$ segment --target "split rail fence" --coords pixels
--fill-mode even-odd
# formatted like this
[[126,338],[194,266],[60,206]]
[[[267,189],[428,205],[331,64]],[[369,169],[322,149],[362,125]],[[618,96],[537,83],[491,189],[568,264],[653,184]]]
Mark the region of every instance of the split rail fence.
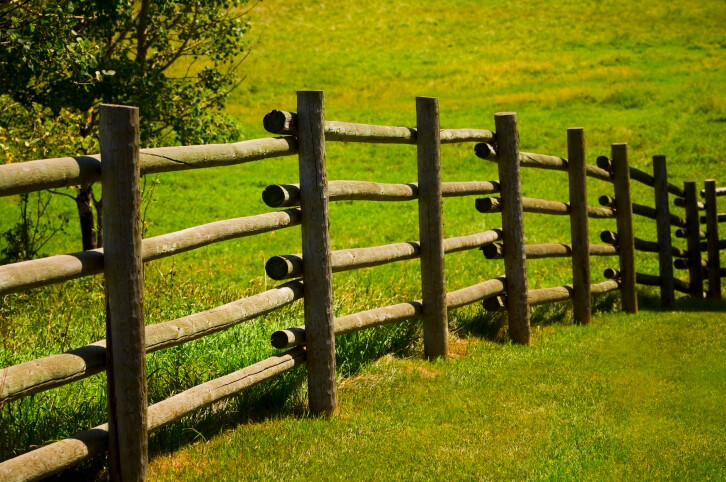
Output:
[[[139,149],[139,120],[137,108],[111,105],[101,106],[100,155],[60,158],[0,166],[0,196],[101,181],[103,192],[105,248],[0,266],[0,296],[95,274],[104,273],[107,310],[107,339],[63,353],[0,369],[0,405],[106,371],[109,422],[0,463],[0,480],[34,480],[48,476],[107,451],[113,480],[145,479],[148,434],[195,411],[307,362],[309,406],[312,413],[329,414],[336,410],[335,335],[416,318],[423,319],[424,352],[427,359],[447,356],[448,311],[483,300],[485,309],[508,311],[510,339],[527,345],[530,340],[529,306],[572,300],[575,322],[590,322],[592,297],[620,289],[623,309],[634,314],[638,310],[636,284],[659,285],[663,306],[673,306],[674,290],[702,297],[704,278],[709,281],[708,297],[721,296],[719,254],[726,242],[718,239],[718,224],[726,219],[716,208],[717,196],[726,195],[726,188],[717,188],[713,180],[706,181],[699,203],[695,182],[686,182],[683,188],[668,183],[664,156],[655,156],[653,176],[629,166],[626,144],[612,144],[612,158],[599,157],[595,166],[586,164],[584,133],[579,127],[567,131],[568,159],[519,151],[516,113],[495,114],[495,132],[481,129],[440,129],[438,99],[416,98],[417,128],[383,126],[325,121],[322,91],[297,92],[297,113],[273,111],[264,118],[266,130],[281,136],[223,145]],[[290,280],[276,288],[203,312],[144,327],[143,263],[224,241],[299,225],[302,231],[302,253],[271,257],[265,267],[271,279]],[[146,174],[231,165],[297,154],[299,159],[299,185],[269,185],[262,194],[266,205],[284,210],[206,224],[142,240],[139,209],[139,178]],[[286,351],[147,407],[145,354],[203,337],[289,305],[303,298],[304,325],[271,333],[271,345]],[[380,246],[330,251],[328,203],[343,200],[394,201],[418,200],[420,240]],[[332,273],[416,258],[421,259],[422,299],[334,318],[332,300]],[[328,182],[325,165],[325,141],[406,144],[417,146],[418,183],[396,184],[335,180]],[[480,248],[487,259],[504,258],[504,275],[452,292],[446,292],[444,254]],[[442,182],[440,145],[444,143],[475,143],[475,155],[498,164],[499,181]],[[442,198],[452,196],[493,196],[477,198],[475,208],[482,213],[501,213],[501,228],[452,238],[443,238]],[[568,203],[521,197],[520,167],[567,171],[569,182]],[[570,244],[524,244],[523,211],[571,217]],[[526,262],[532,258],[572,257],[572,285],[528,290]],[[618,256],[619,268],[606,270],[605,281],[591,284],[590,256]],[[614,197],[600,197],[601,207],[587,206],[587,176],[613,185]],[[658,241],[640,240],[633,235],[633,214],[657,220]],[[602,232],[603,244],[589,244],[588,218],[615,218],[618,230]],[[659,252],[659,275],[640,274],[635,270],[635,251]],[[631,179],[654,188],[655,208],[631,202]],[[675,235],[687,238],[688,250],[672,247],[671,226],[679,228]],[[669,195],[686,210],[685,218],[670,214]],[[673,266],[689,270],[689,283],[674,278]],[[701,251],[708,252],[708,262],[701,261]]]

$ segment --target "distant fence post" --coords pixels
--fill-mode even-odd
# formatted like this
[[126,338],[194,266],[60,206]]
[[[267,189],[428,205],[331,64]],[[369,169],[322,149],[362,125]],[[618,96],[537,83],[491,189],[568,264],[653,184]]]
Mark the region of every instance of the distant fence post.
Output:
[[709,287],[708,293],[708,297],[714,299],[721,299],[721,287],[720,270],[719,247],[718,218],[718,213],[716,189],[716,180],[710,179],[705,181],[706,233],[707,231],[707,243],[708,259],[707,263]]
[[519,161],[519,144],[516,113],[495,113],[496,136],[502,215],[503,243],[507,294],[508,328],[510,338],[517,343],[530,344],[530,316],[529,312],[526,262],[524,246],[524,233],[522,200]]
[[421,274],[425,357],[429,359],[447,356],[448,342],[448,325],[444,262],[440,144],[439,109],[437,98],[416,97],[417,125],[418,192]]
[[666,160],[666,156],[658,155],[653,157],[653,171],[658,246],[661,307],[672,308],[675,300],[674,289],[674,277],[672,253],[672,244],[669,199]]
[[103,213],[105,234],[104,259],[104,276],[106,303],[107,349],[107,384],[109,416],[109,444],[110,478],[114,480],[145,480],[148,456],[147,401],[145,350],[143,266],[141,257],[139,138],[139,108],[113,105],[102,105],[100,109],[100,144],[102,164]]
[[297,95],[297,116],[299,155],[300,197],[303,262],[304,302],[304,315],[307,353],[309,409],[314,414],[331,414],[337,409],[337,400],[334,323],[332,297],[332,274],[330,254],[327,177],[325,163],[324,96],[322,91],[299,91]]
[[570,212],[572,255],[573,287],[573,308],[574,322],[587,325],[591,320],[591,278],[589,248],[589,226],[587,204],[586,164],[584,132],[584,128],[570,128],[567,132]]
[[700,227],[697,194],[697,187],[695,181],[685,181],[684,185],[686,209],[687,241],[688,250],[689,290],[690,294],[695,297],[703,298],[703,268],[701,264]]
[[627,143],[616,143],[611,146],[614,190],[616,207],[616,216],[618,235],[618,247],[621,278],[621,294],[623,311],[630,313],[638,313],[638,305],[636,279],[633,222],[632,204],[630,186],[630,171],[627,153]]

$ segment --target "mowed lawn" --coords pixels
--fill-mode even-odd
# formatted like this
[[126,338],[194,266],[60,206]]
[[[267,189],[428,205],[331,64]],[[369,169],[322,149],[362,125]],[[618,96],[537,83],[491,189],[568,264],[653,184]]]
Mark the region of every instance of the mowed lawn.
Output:
[[724,480],[726,470],[726,314],[690,311],[673,313],[601,314],[591,326],[548,326],[537,329],[532,348],[487,342],[475,336],[452,339],[452,360],[431,363],[415,358],[383,357],[340,385],[340,414],[330,420],[310,418],[302,411],[304,405],[283,414],[240,426],[228,432],[151,460],[151,480],[351,480],[594,479]]

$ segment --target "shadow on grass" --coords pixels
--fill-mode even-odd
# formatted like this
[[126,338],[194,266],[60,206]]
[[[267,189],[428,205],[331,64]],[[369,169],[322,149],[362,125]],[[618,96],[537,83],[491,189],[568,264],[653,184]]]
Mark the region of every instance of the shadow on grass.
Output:
[[[265,420],[286,417],[309,417],[306,405],[306,370],[301,367],[249,389],[239,395],[215,404],[177,422],[152,435],[149,442],[150,457],[171,453],[193,442],[205,440],[244,424],[258,423]],[[419,321],[412,321],[342,336],[337,339],[337,363],[339,377],[346,378],[355,376],[368,364],[389,353],[404,357],[413,356],[420,351],[421,329]],[[498,343],[507,343],[507,312],[490,312],[479,309],[476,313],[463,316],[452,315],[452,331],[460,335],[478,337]],[[562,302],[532,308],[530,324],[541,326],[572,324],[572,302]],[[57,475],[53,480],[90,480],[107,478],[105,457],[99,457]],[[697,312],[726,312],[726,302],[685,297],[677,300],[674,310]],[[620,293],[610,293],[593,300],[593,313],[611,313],[620,310]],[[640,308],[645,311],[673,311],[661,309],[658,293],[639,293]],[[83,421],[79,419],[79,426],[83,426]]]

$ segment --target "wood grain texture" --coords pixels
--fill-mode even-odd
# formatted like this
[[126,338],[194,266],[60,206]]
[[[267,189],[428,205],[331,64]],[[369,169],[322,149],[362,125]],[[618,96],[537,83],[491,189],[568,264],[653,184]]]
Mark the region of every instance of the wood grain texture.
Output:
[[[656,208],[636,203],[632,203],[632,208],[633,214],[657,220],[657,212]],[[686,228],[686,219],[673,214],[669,214],[670,225]],[[615,199],[610,196],[604,195],[599,197],[599,203],[604,206],[615,208],[616,204]],[[680,197],[675,199],[681,199]]]
[[[526,259],[535,259],[561,257],[572,257],[572,245],[564,244],[545,243],[543,244],[529,244],[525,245],[525,253]],[[613,256],[617,255],[617,250],[616,246],[606,245],[592,244],[588,246],[588,251],[590,256]],[[496,244],[487,244],[481,248],[484,254],[487,259],[503,259],[504,255],[504,248],[502,244],[498,243]]]
[[446,285],[444,255],[440,145],[439,111],[438,98],[416,97],[416,104],[418,141],[417,146],[418,178],[419,194],[418,203],[423,317],[424,354],[427,359],[446,358],[448,351],[448,318],[446,306]]
[[576,323],[589,324],[591,320],[591,296],[590,253],[587,197],[586,158],[584,128],[571,128],[567,130],[569,194],[572,258],[573,288],[573,316]]
[[[554,215],[570,215],[571,211],[569,203],[533,198],[523,198],[521,203],[523,212],[527,212]],[[475,201],[475,206],[478,211],[483,213],[502,212],[502,198],[491,197],[489,198],[480,198]],[[615,211],[610,208],[603,208],[591,206],[586,206],[587,214],[589,218],[596,218],[603,219],[615,217]]]
[[[327,141],[380,143],[416,144],[418,133],[416,128],[374,125],[333,121],[326,121],[324,125],[325,136]],[[278,134],[297,135],[298,123],[296,113],[274,110],[265,116],[263,124],[268,132]],[[440,143],[491,142],[494,138],[494,134],[490,130],[476,129],[442,129],[439,133]]]
[[496,113],[495,118],[497,145],[498,170],[500,180],[505,272],[507,283],[507,304],[509,336],[515,343],[530,345],[530,317],[528,299],[528,288],[526,262],[524,243],[524,231],[520,171],[519,141],[517,127],[517,118],[515,113]]
[[[179,345],[228,328],[286,306],[303,297],[303,285],[301,281],[295,280],[252,296],[238,300],[204,311],[161,323],[145,326],[145,340],[147,353]],[[0,377],[3,381],[0,391],[0,404],[11,401],[85,378],[105,370],[106,364],[106,339],[70,351],[11,366],[0,370]]]
[[[405,242],[373,247],[336,250],[331,252],[331,267],[333,272],[339,272],[381,265],[404,260],[415,259],[420,257],[420,242]],[[274,256],[268,260],[265,267],[267,275],[272,279],[279,280],[302,276],[303,268],[303,258],[301,254]],[[444,239],[444,253],[450,253],[479,248],[488,244],[502,239],[502,232],[499,228],[480,233]]]
[[[566,301],[573,298],[574,289],[572,285],[567,285],[556,287],[535,289],[529,291],[529,302],[531,306],[535,306]],[[590,291],[593,296],[599,296],[620,289],[619,282],[614,280],[590,285]],[[489,311],[501,311],[508,308],[508,298],[504,295],[488,298],[485,302],[485,309]]]
[[[406,201],[418,199],[419,192],[417,183],[401,184],[389,184],[361,181],[345,181],[341,180],[328,182],[329,202],[353,200],[380,201],[388,202],[395,201]],[[499,183],[495,181],[473,181],[469,182],[454,182],[442,183],[442,197],[452,197],[487,194],[499,192]],[[263,200],[269,207],[286,207],[299,205],[299,186],[295,184],[288,184],[284,185],[273,185],[267,186],[262,195]]]
[[638,313],[637,287],[635,276],[635,258],[632,204],[630,186],[630,172],[628,160],[627,144],[613,144],[611,151],[615,198],[617,207],[616,214],[618,241],[622,303],[624,311],[630,313]]
[[[335,322],[335,332],[336,336],[378,326],[404,321],[420,317],[423,312],[423,304],[418,300],[369,310],[337,318]],[[472,286],[450,292],[446,296],[447,310],[453,310],[488,298],[503,293],[506,288],[506,279],[503,277],[482,282]],[[274,347],[282,349],[305,344],[305,327],[299,326],[273,332],[271,339],[271,343]]]
[[[649,286],[660,286],[661,283],[660,276],[642,273],[636,273],[636,283]],[[689,283],[683,281],[678,279],[674,279],[674,290],[684,293],[689,293]],[[609,279],[620,279],[621,275],[619,270],[609,268],[604,271],[604,276]]]
[[[214,222],[142,240],[142,261],[147,262],[206,246],[218,242],[259,234],[300,224],[301,216],[299,209],[290,209],[281,211]],[[103,272],[103,248],[64,255],[59,255],[0,266],[0,295],[11,293],[96,274]]]
[[148,456],[147,413],[144,312],[143,267],[141,256],[141,238],[139,170],[139,117],[138,108],[103,104],[100,109],[100,145],[104,168],[102,174],[104,228],[106,235],[104,250],[104,282],[106,298],[107,353],[107,386],[109,410],[109,472],[112,480],[145,480]]
[[685,181],[684,188],[686,203],[686,217],[688,225],[685,233],[687,237],[688,258],[690,294],[695,297],[702,297],[703,289],[703,271],[701,263],[700,239],[706,238],[706,233],[700,232],[699,214],[697,206],[697,189],[695,181]]
[[[235,143],[141,149],[139,156],[140,171],[141,175],[211,167],[228,166],[270,158],[293,155],[297,152],[296,141],[292,138],[264,138]],[[39,160],[0,166],[0,196],[4,196],[60,187],[90,184],[101,180],[101,154],[92,155]]]
[[[240,370],[194,387],[149,407],[146,428],[151,433],[201,408],[234,395],[256,384],[274,377],[305,362],[305,350],[300,347],[283,354],[273,356]],[[108,424],[103,424],[68,438],[45,446],[0,463],[0,479],[4,481],[20,482],[43,479],[102,453],[107,450],[109,436]]]
[[325,163],[324,100],[322,91],[300,91],[297,96],[298,110],[297,123],[298,127],[300,192],[302,219],[302,254],[308,261],[303,267],[305,287],[304,308],[305,325],[308,337],[308,394],[310,411],[314,414],[333,414],[337,407],[337,398],[334,323],[332,292],[332,272],[331,268],[327,187],[327,176]]
[[708,291],[708,298],[721,300],[720,259],[718,225],[720,221],[720,216],[717,209],[716,181],[712,179],[705,180],[706,227],[707,231],[708,266],[707,270],[709,286]]
[[[533,153],[519,152],[520,167],[529,167],[548,170],[567,171],[569,163],[567,159],[555,156]],[[475,154],[480,158],[494,162],[496,162],[497,156],[496,149],[490,144],[483,143],[475,145]],[[612,177],[611,173],[596,166],[586,165],[585,170],[587,176],[608,182],[612,182]]]
[[[671,232],[671,216],[670,211],[666,160],[665,156],[653,156],[654,195],[655,199],[656,213],[657,237],[658,241],[651,251],[658,253],[659,262],[660,294],[662,307],[672,308],[675,301],[673,264],[673,250]],[[638,249],[637,242],[635,248]]]

